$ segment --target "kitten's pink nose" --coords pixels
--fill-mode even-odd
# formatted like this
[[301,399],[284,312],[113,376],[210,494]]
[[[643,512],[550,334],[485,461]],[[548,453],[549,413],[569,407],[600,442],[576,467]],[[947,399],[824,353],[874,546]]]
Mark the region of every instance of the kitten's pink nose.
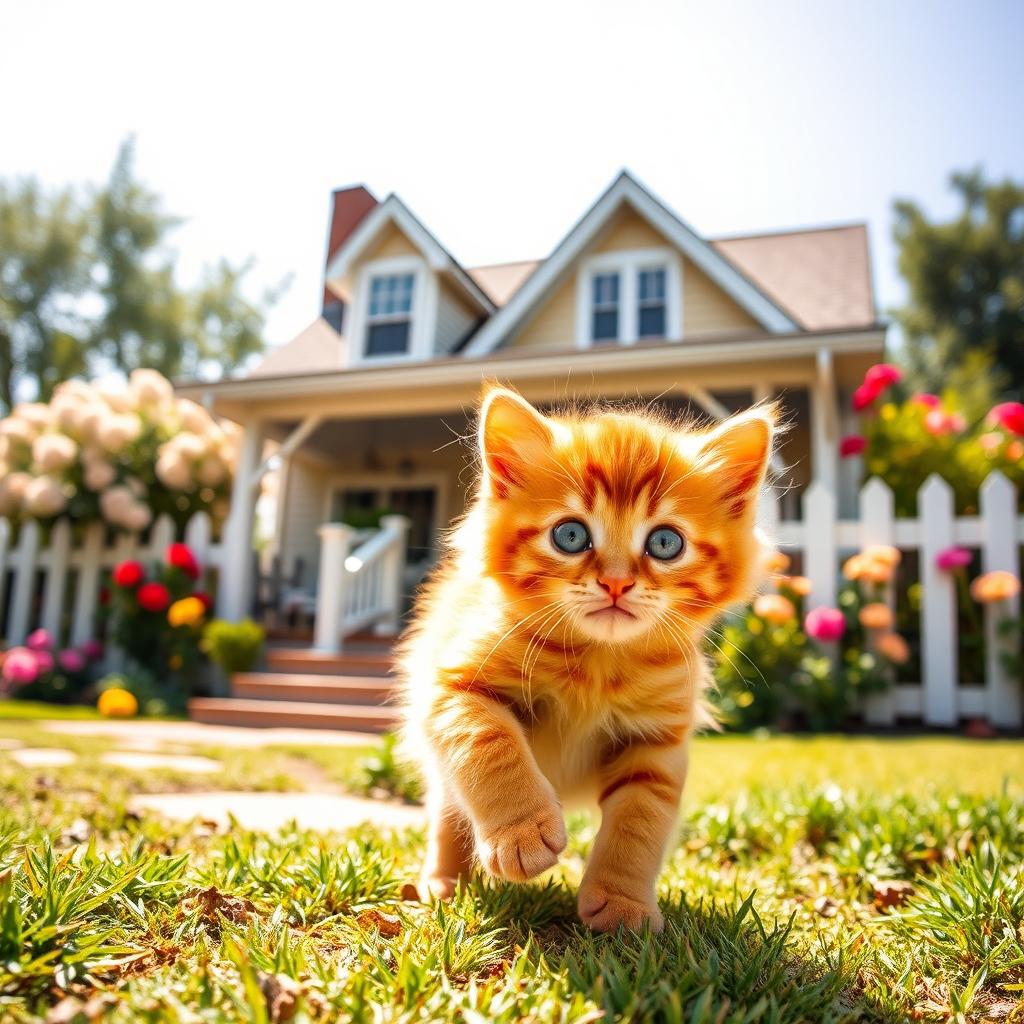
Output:
[[625,593],[635,585],[635,580],[627,577],[611,577],[606,576],[598,577],[597,581],[601,587],[607,591],[615,602]]

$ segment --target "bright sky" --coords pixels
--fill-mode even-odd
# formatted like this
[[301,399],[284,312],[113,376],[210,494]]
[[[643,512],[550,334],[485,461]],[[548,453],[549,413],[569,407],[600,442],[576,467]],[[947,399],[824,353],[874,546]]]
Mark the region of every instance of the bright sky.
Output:
[[317,314],[331,188],[363,182],[381,198],[393,189],[466,265],[545,255],[623,165],[628,167],[700,232],[712,235],[867,219],[870,224],[879,302],[883,308],[900,300],[889,214],[893,196],[914,196],[937,214],[951,211],[947,173],[981,163],[991,175],[1024,178],[1024,4],[1014,0],[863,0],[844,4],[814,0],[703,2],[521,0],[502,5],[454,0],[409,3],[206,0],[171,4],[2,0],[0,177],[31,173],[52,184],[105,178],[122,138],[137,134],[137,170],[188,223],[174,235],[186,281],[206,262],[255,256],[254,285],[294,279],[269,320],[268,341],[283,343]]

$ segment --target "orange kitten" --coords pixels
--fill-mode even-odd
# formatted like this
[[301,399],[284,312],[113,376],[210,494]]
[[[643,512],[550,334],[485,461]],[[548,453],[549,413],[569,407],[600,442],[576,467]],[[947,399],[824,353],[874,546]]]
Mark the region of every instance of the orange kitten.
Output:
[[599,804],[603,818],[578,895],[579,916],[593,929],[663,927],[654,887],[686,777],[689,735],[707,717],[702,698],[710,674],[701,651],[704,630],[729,605],[750,596],[761,560],[753,520],[771,446],[775,410],[757,407],[710,430],[682,429],[653,415],[597,410],[587,415],[543,416],[512,390],[486,388],[478,432],[483,473],[477,495],[435,577],[419,597],[416,619],[399,661],[406,685],[406,731],[427,778],[430,825],[421,896],[448,897],[471,870],[474,852],[488,873],[519,882],[552,868],[566,843],[561,803],[580,800]]

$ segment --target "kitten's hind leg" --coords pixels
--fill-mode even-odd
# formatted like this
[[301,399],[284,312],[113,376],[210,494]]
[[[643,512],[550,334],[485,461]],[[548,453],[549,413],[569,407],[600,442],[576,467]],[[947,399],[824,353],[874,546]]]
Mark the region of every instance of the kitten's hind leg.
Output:
[[452,898],[459,884],[468,880],[472,867],[474,848],[472,828],[468,820],[448,794],[439,785],[432,788],[428,796],[428,826],[427,849],[419,886],[419,895],[423,901]]

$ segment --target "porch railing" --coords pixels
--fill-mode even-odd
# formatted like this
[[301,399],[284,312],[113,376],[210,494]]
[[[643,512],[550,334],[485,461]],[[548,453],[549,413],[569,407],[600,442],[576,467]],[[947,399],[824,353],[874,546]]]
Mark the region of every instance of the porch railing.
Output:
[[372,626],[382,635],[397,633],[402,609],[404,568],[409,521],[405,516],[389,515],[381,518],[380,528],[364,540],[365,533],[342,523],[324,524],[319,530],[321,545],[319,577],[317,591],[314,645],[316,649],[331,653],[340,651],[345,638],[362,629]]

